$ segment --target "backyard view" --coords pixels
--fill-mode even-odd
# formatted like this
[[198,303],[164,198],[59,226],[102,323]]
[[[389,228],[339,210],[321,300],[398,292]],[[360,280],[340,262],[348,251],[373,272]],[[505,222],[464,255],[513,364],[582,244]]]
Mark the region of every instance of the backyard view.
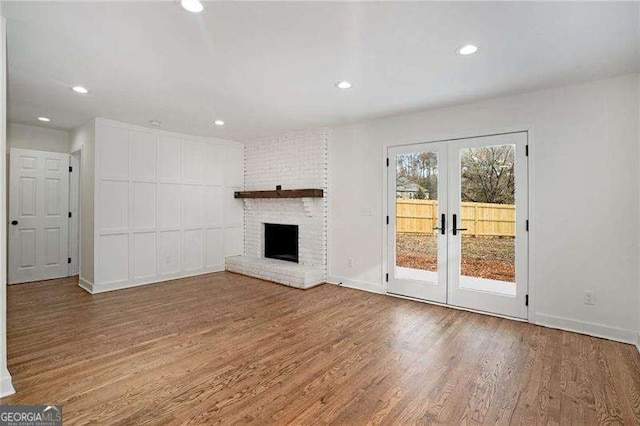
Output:
[[[460,211],[462,222],[459,227],[468,229],[462,233],[461,262],[461,275],[515,283],[515,186],[514,171],[515,147],[510,145],[492,147],[468,148],[461,151],[460,158],[461,186],[461,201]],[[435,153],[421,153],[398,155],[397,160],[397,215],[396,266],[437,272],[437,231],[433,229],[440,226],[438,215],[438,160]]]

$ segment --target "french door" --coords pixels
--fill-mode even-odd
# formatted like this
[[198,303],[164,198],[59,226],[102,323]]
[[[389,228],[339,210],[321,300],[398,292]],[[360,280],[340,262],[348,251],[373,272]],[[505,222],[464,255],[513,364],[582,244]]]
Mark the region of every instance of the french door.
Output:
[[387,292],[410,297],[518,318],[527,318],[528,236],[528,199],[527,132],[427,143],[389,148],[388,193],[388,275]]

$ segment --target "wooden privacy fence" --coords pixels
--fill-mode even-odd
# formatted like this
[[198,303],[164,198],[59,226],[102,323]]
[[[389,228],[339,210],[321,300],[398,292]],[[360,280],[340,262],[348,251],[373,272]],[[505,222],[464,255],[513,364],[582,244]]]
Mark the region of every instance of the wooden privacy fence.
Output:
[[[515,205],[509,204],[476,203],[472,202],[462,202],[462,224],[457,226],[468,229],[462,235],[479,236],[498,236],[515,237]],[[438,202],[434,200],[419,200],[397,199],[397,232],[415,234],[435,234],[434,227],[440,226],[438,215]]]

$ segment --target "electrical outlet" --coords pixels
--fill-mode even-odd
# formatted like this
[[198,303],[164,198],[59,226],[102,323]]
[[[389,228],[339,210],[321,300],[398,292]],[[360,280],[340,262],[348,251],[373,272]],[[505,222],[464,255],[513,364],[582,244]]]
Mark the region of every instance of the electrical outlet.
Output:
[[354,265],[354,259],[352,258],[348,258],[348,265],[349,267],[353,267]]
[[595,295],[594,291],[586,290],[584,293],[584,303],[588,305],[595,305]]
[[171,255],[167,255],[165,258],[165,262],[166,264],[170,264],[171,262]]

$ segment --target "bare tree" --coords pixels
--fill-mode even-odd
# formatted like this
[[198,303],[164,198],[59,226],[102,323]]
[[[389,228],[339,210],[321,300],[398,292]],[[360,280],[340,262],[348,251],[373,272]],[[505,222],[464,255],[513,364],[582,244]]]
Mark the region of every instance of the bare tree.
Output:
[[491,147],[469,148],[462,151],[461,156],[462,201],[507,204],[514,204],[515,198],[515,177],[514,173],[515,157],[515,147],[511,145],[504,145]]

